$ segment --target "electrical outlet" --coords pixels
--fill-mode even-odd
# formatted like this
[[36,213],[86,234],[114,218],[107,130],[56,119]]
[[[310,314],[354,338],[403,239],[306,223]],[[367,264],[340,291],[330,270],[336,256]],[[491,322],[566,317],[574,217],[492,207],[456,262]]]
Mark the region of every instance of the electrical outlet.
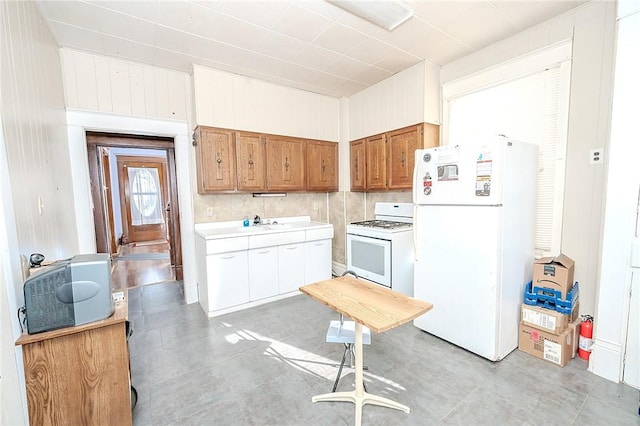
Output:
[[589,160],[590,158],[590,164],[598,164],[602,163],[604,159],[604,155],[603,148],[598,148],[590,150],[590,155]]
[[209,217],[213,217],[213,208],[211,207],[207,207],[206,212],[207,216]]

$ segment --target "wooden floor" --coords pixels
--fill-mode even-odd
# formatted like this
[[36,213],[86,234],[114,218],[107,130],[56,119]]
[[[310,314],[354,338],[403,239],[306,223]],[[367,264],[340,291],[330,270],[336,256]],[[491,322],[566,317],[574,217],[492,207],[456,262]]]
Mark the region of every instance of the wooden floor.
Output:
[[113,256],[112,269],[112,283],[114,290],[128,288],[133,288],[175,280],[175,272],[170,263],[169,252],[169,244],[165,241],[151,241],[153,242],[133,243],[126,245],[120,247],[118,254]]

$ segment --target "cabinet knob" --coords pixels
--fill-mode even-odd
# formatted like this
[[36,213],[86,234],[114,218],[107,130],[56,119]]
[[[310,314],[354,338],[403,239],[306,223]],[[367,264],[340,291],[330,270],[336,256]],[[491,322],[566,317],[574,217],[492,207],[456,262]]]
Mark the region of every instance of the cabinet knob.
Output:
[[218,164],[219,166],[222,162],[221,156],[219,151],[216,155],[217,157],[216,161]]
[[288,169],[290,165],[288,161],[288,157],[285,157],[285,168],[288,172]]

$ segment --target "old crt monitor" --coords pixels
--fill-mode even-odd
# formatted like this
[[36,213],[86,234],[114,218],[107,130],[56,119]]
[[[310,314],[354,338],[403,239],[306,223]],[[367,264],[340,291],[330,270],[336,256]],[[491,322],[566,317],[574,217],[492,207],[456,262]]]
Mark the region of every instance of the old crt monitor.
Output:
[[114,304],[112,296],[111,271],[111,259],[109,254],[99,253],[93,254],[77,255],[68,260],[58,261],[33,274],[25,281],[24,288],[25,310],[28,334],[32,334],[71,326],[75,326],[107,318],[114,312]]

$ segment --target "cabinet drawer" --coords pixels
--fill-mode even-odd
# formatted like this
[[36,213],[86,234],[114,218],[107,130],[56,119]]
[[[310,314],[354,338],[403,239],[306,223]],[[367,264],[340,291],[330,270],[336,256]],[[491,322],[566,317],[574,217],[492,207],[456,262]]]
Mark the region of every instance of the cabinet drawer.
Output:
[[294,231],[290,232],[281,232],[268,234],[249,236],[249,248],[253,249],[254,248],[266,247],[303,242],[305,241],[305,231]]
[[246,250],[248,249],[248,237],[237,237],[233,238],[227,238],[211,239],[206,241],[206,255],[212,254]]
[[329,239],[333,239],[333,227],[329,227],[325,228],[306,230],[306,241],[311,241]]

